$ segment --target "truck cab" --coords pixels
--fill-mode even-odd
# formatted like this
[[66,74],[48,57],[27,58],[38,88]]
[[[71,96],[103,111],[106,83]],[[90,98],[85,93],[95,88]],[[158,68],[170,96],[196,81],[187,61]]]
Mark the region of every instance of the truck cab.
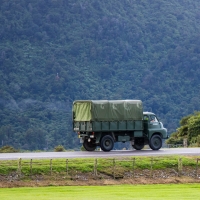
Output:
[[146,135],[148,139],[149,137],[149,142],[148,142],[151,149],[156,150],[157,150],[162,147],[159,146],[161,145],[159,140],[165,139],[168,138],[168,135],[166,127],[165,129],[162,122],[160,121],[159,120],[154,113],[150,112],[143,112],[144,126],[144,132]]

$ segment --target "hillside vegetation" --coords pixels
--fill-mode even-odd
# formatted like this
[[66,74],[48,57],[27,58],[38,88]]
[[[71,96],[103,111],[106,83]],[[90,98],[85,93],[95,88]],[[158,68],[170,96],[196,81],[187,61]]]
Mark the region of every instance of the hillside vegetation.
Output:
[[152,1],[130,0],[113,0],[109,1],[85,0],[1,0],[0,8],[0,142],[2,146],[11,145],[18,149],[52,149],[57,145],[63,145],[65,149],[80,148],[79,142],[76,135],[72,130],[71,113],[72,101],[80,99],[141,99],[144,103],[144,110],[156,113],[171,134],[179,125],[180,119],[200,109],[199,99],[200,82],[199,78],[200,72],[200,19],[200,0],[156,0]]

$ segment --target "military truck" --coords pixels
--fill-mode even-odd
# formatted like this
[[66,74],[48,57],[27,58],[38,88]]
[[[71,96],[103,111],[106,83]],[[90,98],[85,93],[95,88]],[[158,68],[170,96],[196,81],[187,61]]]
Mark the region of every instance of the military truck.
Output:
[[143,112],[143,106],[141,100],[78,100],[73,102],[73,106],[72,110],[73,114],[73,130],[77,133],[81,143],[83,143],[84,148],[88,151],[94,151],[98,145],[102,150],[107,152],[113,149],[115,142],[125,142],[130,141],[133,148],[137,150],[142,150],[147,143],[152,150],[159,150],[162,146],[162,139],[168,138],[167,129],[163,127],[163,124],[158,119],[154,113],[150,112]]

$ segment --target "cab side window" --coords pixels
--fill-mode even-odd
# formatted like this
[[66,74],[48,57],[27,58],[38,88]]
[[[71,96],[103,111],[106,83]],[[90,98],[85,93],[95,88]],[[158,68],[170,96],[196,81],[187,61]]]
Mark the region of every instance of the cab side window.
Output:
[[157,116],[151,115],[150,118],[150,122],[158,122],[157,118],[155,117]]

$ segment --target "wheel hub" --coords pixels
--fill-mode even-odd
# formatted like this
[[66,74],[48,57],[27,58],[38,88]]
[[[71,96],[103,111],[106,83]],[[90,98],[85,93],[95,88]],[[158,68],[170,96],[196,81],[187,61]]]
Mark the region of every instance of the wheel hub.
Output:
[[157,146],[158,146],[158,143],[159,145],[157,138],[154,142],[154,145]]
[[110,145],[110,141],[106,140],[105,143],[106,146],[109,146]]

